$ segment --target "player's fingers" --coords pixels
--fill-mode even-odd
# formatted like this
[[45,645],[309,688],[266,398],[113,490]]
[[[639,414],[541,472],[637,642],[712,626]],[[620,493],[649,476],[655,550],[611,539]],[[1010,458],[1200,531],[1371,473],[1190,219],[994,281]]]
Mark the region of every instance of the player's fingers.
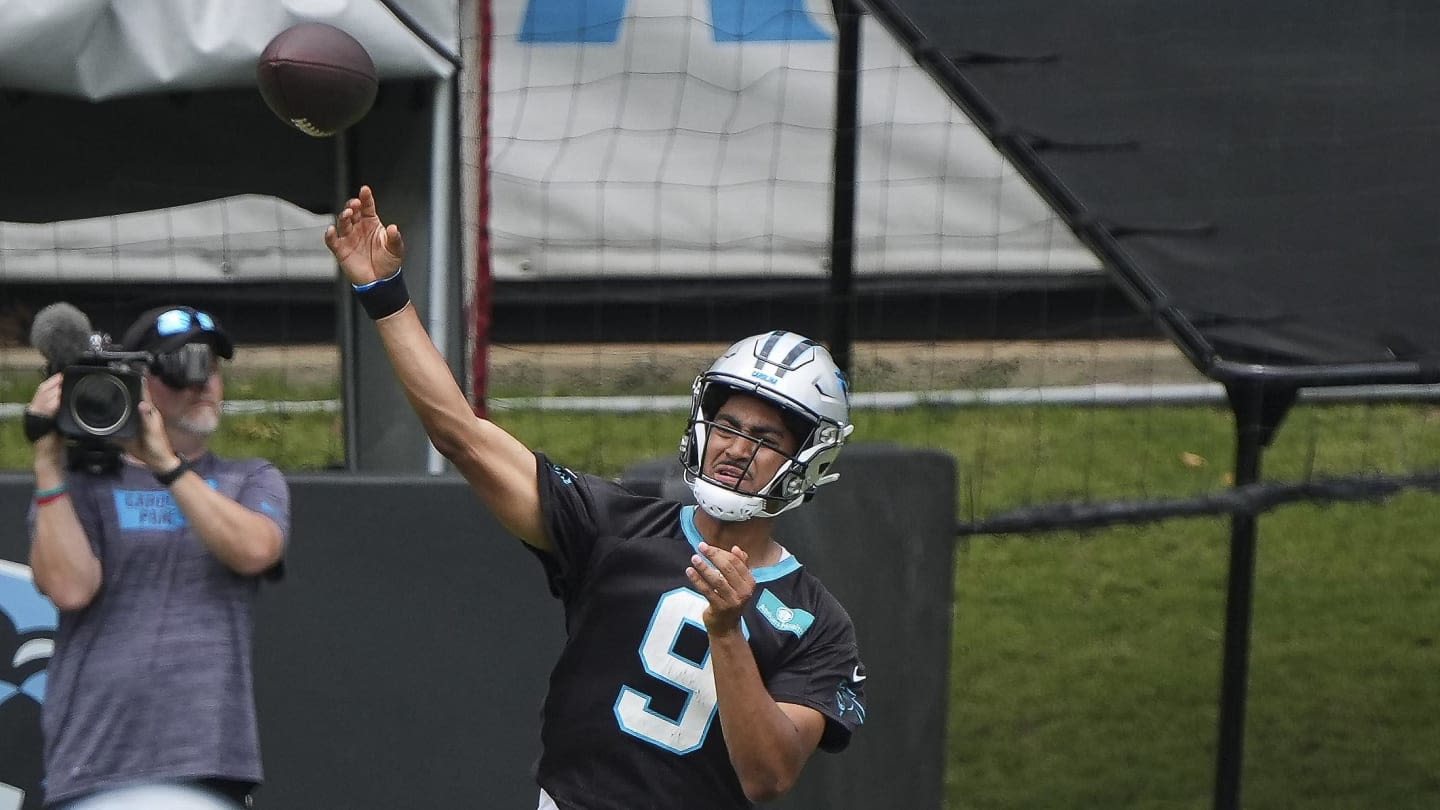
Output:
[[700,571],[693,567],[686,568],[686,575],[695,589],[703,595],[709,596],[715,592],[714,586],[704,578]]
[[405,249],[402,235],[397,225],[391,223],[386,230],[386,247],[389,252],[397,258],[403,258]]
[[720,562],[731,556],[731,553],[723,549],[716,547],[704,542],[698,543],[698,549],[701,554],[718,564]]
[[711,561],[700,554],[692,555],[691,564],[699,572],[702,579],[710,588],[718,589],[727,585],[727,575]]
[[731,553],[737,557],[740,562],[748,565],[748,553],[743,549],[737,545],[732,547]]
[[708,558],[719,571],[725,579],[742,579],[748,571],[748,567],[743,560],[736,556],[733,552],[718,548],[702,542],[699,546],[700,552]]

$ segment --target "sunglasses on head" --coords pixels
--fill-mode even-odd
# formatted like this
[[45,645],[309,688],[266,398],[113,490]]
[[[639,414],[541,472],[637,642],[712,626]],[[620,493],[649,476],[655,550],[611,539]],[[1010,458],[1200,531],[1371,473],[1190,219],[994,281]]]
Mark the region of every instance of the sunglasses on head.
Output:
[[214,331],[215,325],[213,318],[207,313],[198,311],[193,312],[183,309],[173,309],[162,313],[156,319],[156,332],[161,337],[167,337],[187,332],[196,326],[204,331]]
[[[175,350],[156,355],[152,363],[152,368],[164,383],[175,389],[204,385],[211,375],[215,354],[210,346],[202,343],[189,343]],[[155,327],[157,335],[163,338],[188,333],[194,328],[209,332],[215,331],[215,322],[208,313],[177,308],[165,311],[156,318]]]

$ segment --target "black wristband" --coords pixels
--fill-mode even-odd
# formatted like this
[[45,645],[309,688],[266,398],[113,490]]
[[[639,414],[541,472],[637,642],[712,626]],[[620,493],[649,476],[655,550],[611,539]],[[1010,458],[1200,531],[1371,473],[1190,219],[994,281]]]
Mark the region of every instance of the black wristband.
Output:
[[168,471],[162,472],[154,472],[153,474],[156,480],[162,485],[168,488],[172,485],[183,475],[194,468],[194,463],[189,459],[183,456],[180,456],[181,461],[176,467]]
[[362,285],[352,285],[358,300],[372,320],[378,320],[398,312],[408,304],[410,300],[401,269],[396,271],[392,276]]
[[54,417],[37,414],[28,410],[24,411],[23,427],[25,435],[28,441],[33,444],[56,429],[57,425]]

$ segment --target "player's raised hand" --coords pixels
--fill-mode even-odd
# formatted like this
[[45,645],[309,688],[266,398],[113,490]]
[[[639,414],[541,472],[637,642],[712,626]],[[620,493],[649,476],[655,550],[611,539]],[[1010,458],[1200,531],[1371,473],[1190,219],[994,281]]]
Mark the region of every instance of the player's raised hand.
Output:
[[708,599],[709,604],[702,618],[707,630],[711,634],[738,630],[744,609],[754,594],[755,580],[748,566],[748,554],[737,545],[727,551],[701,542],[698,553],[692,557],[692,566],[686,569],[687,577],[697,590]]
[[338,215],[335,224],[327,228],[324,239],[351,284],[360,285],[390,277],[400,268],[404,255],[404,243],[397,225],[385,225],[378,216],[374,192],[367,186],[361,186],[357,197],[349,199]]

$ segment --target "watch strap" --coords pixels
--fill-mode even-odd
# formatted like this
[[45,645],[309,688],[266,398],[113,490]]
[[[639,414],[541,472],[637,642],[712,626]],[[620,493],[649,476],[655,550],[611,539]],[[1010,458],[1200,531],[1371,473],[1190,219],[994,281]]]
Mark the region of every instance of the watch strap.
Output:
[[153,473],[156,480],[162,485],[168,488],[172,485],[183,475],[194,468],[194,462],[182,455],[179,464],[171,470]]

